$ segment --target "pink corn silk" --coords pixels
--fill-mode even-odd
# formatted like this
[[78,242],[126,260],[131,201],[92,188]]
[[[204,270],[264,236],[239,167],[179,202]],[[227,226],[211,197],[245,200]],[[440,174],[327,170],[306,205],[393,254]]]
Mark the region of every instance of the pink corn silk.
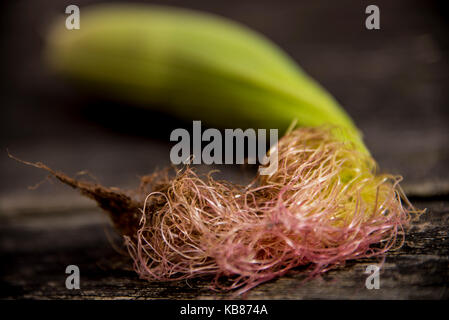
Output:
[[[165,188],[161,191],[148,192],[136,237],[124,237],[137,272],[142,279],[163,281],[185,279],[209,275],[214,277],[213,288],[226,290],[239,288],[238,295],[259,284],[277,277],[298,266],[304,266],[309,278],[348,260],[382,255],[393,247],[402,245],[404,226],[408,225],[413,213],[418,213],[408,201],[399,186],[400,177],[385,174],[375,175],[376,164],[369,155],[359,153],[351,144],[336,141],[330,129],[316,128],[296,129],[285,136],[278,143],[278,171],[270,176],[259,176],[250,185],[240,186],[228,182],[215,180],[211,175],[201,178],[195,171],[188,167],[179,170],[174,178],[164,177]],[[218,281],[223,277],[227,277],[226,285]]]

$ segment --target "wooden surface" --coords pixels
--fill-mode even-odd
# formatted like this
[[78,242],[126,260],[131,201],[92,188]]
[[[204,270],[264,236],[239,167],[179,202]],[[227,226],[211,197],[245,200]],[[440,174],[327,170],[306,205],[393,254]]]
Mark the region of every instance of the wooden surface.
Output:
[[[4,75],[1,97],[0,214],[0,298],[7,299],[73,299],[232,298],[231,293],[216,293],[210,290],[206,279],[165,283],[142,281],[132,272],[130,261],[121,250],[121,241],[109,225],[107,217],[90,201],[56,182],[47,182],[35,190],[26,189],[45,179],[45,173],[13,161],[6,156],[6,148],[19,157],[32,161],[42,161],[71,175],[87,169],[105,184],[124,188],[137,186],[138,176],[169,164],[169,132],[175,128],[190,125],[167,117],[84,96],[46,71],[40,55],[45,27],[52,15],[63,10],[71,1],[27,1],[9,3],[2,11],[2,68]],[[448,11],[440,1],[375,1],[381,10],[381,31],[367,31],[364,27],[364,1],[237,1],[203,1],[164,1],[170,3],[213,12],[238,20],[267,35],[282,47],[343,104],[365,134],[367,144],[383,170],[404,175],[403,186],[415,206],[429,209],[407,234],[405,245],[399,250],[388,254],[381,270],[379,290],[366,290],[364,269],[378,260],[353,260],[320,278],[301,285],[302,275],[288,275],[255,288],[245,298],[254,299],[448,299],[449,271],[449,118],[448,27],[443,14]],[[66,290],[64,269],[71,264],[79,266],[81,273],[81,290]],[[220,167],[223,177],[235,181],[246,181],[254,172],[236,167]],[[81,6],[94,1],[77,1]]]

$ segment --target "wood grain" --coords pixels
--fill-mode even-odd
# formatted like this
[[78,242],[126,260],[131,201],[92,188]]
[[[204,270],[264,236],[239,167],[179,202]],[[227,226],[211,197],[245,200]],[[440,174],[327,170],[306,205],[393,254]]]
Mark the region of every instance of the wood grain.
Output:
[[[155,2],[189,7],[216,13],[239,21],[265,34],[281,46],[308,72],[317,79],[344,105],[364,133],[367,144],[383,170],[404,175],[403,186],[415,205],[429,210],[408,232],[405,245],[399,250],[388,254],[382,267],[380,290],[365,289],[366,267],[378,260],[356,260],[331,271],[321,278],[301,284],[302,275],[290,274],[255,288],[245,297],[249,299],[447,299],[449,278],[449,119],[448,26],[443,15],[448,10],[443,1],[375,1],[381,10],[381,31],[364,30],[364,2],[346,1],[244,1],[171,0]],[[169,134],[174,128],[191,125],[160,114],[150,113],[127,106],[82,95],[74,88],[51,75],[42,62],[43,33],[53,13],[62,12],[69,1],[26,1],[8,3],[2,11],[2,69],[7,80],[1,90],[0,145],[2,152],[7,148],[15,155],[30,161],[42,161],[73,176],[80,170],[88,170],[105,185],[127,188],[136,187],[137,177],[169,164]],[[129,259],[114,247],[121,247],[121,241],[112,230],[106,217],[93,203],[64,186],[47,182],[34,191],[26,189],[46,178],[44,173],[13,161],[5,153],[0,159],[0,299],[210,299],[233,298],[232,294],[211,292],[208,279],[165,283],[142,281],[132,271]],[[64,269],[70,264],[79,265],[81,272],[81,290],[66,290]],[[249,180],[255,171],[235,167],[220,167],[223,178],[241,182]],[[77,1],[81,7],[94,1]]]

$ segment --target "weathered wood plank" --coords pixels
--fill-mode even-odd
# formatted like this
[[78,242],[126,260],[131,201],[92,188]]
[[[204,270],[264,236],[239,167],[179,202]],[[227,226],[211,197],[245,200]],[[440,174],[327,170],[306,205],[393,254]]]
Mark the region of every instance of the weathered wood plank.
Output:
[[[318,279],[300,285],[301,275],[288,275],[258,287],[248,294],[248,299],[301,299],[305,298],[370,299],[448,299],[449,236],[449,90],[447,25],[444,19],[443,1],[377,0],[376,4],[381,8],[381,31],[369,33],[364,27],[364,3],[355,4],[353,0],[329,1],[252,1],[165,0],[156,2],[190,7],[217,13],[235,19],[267,35],[283,48],[342,103],[365,134],[367,144],[383,170],[404,175],[403,187],[415,200],[417,207],[428,207],[429,211],[408,233],[406,243],[401,250],[388,254],[381,273],[381,290],[367,290],[364,285],[366,275],[362,271],[375,260],[352,261]],[[2,71],[7,81],[1,91],[0,146],[27,160],[44,162],[69,174],[87,169],[103,183],[124,188],[136,186],[138,176],[169,164],[169,132],[176,127],[191,125],[171,118],[84,96],[71,87],[48,74],[40,55],[43,46],[42,35],[51,13],[64,11],[65,3],[55,0],[43,2],[25,0],[8,4],[2,12]],[[69,188],[47,183],[32,191],[25,188],[42,180],[46,174],[13,161],[4,154],[0,161],[0,298],[75,299],[230,298],[230,293],[212,293],[206,280],[164,283],[140,281],[130,267],[129,259],[114,250],[105,233],[105,228],[113,235],[106,217],[89,201],[80,197]],[[76,263],[81,269],[81,291],[70,291],[65,288],[65,266]],[[251,171],[225,167],[221,177],[236,181],[245,181],[251,177]],[[97,1],[79,0],[80,6]]]
[[[47,215],[17,214],[13,217],[1,219],[0,235],[2,298],[65,299],[155,299],[159,298],[192,299],[233,298],[232,293],[216,293],[209,289],[210,280],[205,279],[171,282],[149,282],[139,279],[132,269],[131,262],[127,255],[113,248],[120,247],[121,242],[111,229],[105,216],[97,210],[88,210],[83,211],[68,211]],[[367,275],[363,273],[369,264],[377,264],[379,260],[369,259],[349,262],[344,266],[331,271],[322,277],[302,284],[303,277],[299,274],[290,274],[255,288],[245,297],[249,299],[435,299],[448,298],[449,268],[449,201],[417,203],[419,207],[427,206],[429,210],[411,229],[407,234],[405,245],[399,250],[388,254],[381,270],[381,284],[379,290],[369,290],[364,287]],[[65,267],[71,264],[79,266],[81,273],[81,290],[68,290],[65,286]],[[110,243],[110,238],[114,239],[115,246]]]

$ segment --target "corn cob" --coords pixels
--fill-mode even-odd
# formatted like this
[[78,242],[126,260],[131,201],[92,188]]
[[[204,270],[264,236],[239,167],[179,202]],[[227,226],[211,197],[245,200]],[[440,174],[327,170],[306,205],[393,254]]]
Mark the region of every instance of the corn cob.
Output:
[[[213,15],[181,9],[153,6],[103,5],[81,11],[81,30],[65,30],[63,21],[56,23],[49,34],[46,55],[53,70],[101,94],[152,109],[162,105],[171,114],[187,119],[199,119],[217,127],[243,127],[287,129],[294,119],[303,128],[289,132],[279,141],[279,170],[270,176],[259,177],[254,188],[250,185],[243,187],[216,181],[210,176],[204,182],[189,166],[171,179],[159,172],[142,178],[140,190],[132,198],[119,190],[74,180],[41,164],[26,163],[48,171],[59,179],[94,200],[109,213],[117,228],[125,238],[135,269],[141,278],[167,280],[185,279],[204,275],[235,276],[229,288],[243,287],[244,291],[258,284],[283,274],[291,268],[312,264],[314,275],[349,259],[377,256],[392,248],[415,212],[398,185],[400,178],[385,174],[376,174],[376,164],[364,144],[357,128],[338,102],[275,45],[260,35],[238,24]],[[331,125],[342,130],[328,130],[314,127]]]

